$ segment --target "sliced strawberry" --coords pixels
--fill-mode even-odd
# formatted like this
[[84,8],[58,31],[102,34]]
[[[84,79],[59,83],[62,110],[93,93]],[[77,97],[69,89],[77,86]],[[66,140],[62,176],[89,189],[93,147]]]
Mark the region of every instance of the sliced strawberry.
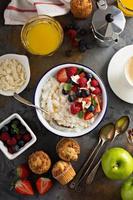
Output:
[[36,184],[37,189],[39,193],[39,194],[43,195],[49,191],[53,185],[52,181],[48,178],[41,177],[37,179]]
[[100,95],[102,92],[100,88],[99,87],[95,87],[95,90],[91,92],[96,95]]
[[18,180],[15,185],[15,191],[20,194],[27,195],[34,195],[34,192],[31,184],[29,180]]
[[67,73],[67,75],[69,78],[74,75],[76,75],[78,69],[75,67],[70,67],[66,69]]
[[80,87],[86,87],[87,85],[87,79],[84,77],[82,77],[78,79],[78,83]]
[[92,79],[91,82],[91,86],[96,87],[99,85],[98,81],[96,79]]
[[17,175],[20,179],[24,179],[28,177],[30,173],[30,172],[29,168],[27,164],[22,164],[18,166],[16,170]]
[[56,79],[60,82],[67,82],[68,80],[67,72],[65,68],[61,69],[57,72],[56,77]]
[[70,109],[72,114],[76,114],[82,110],[82,104],[78,102],[74,102],[73,105],[72,103]]
[[94,114],[91,112],[87,112],[86,114],[85,112],[84,119],[85,120],[89,120],[94,117]]

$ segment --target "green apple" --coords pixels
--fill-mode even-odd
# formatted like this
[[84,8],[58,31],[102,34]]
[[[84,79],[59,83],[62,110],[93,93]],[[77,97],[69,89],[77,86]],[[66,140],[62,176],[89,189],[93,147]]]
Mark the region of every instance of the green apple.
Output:
[[102,157],[102,168],[104,172],[107,177],[113,180],[119,180],[126,179],[133,171],[133,158],[130,154],[129,152],[122,148],[116,147],[112,148],[111,148],[104,153]]
[[121,194],[122,200],[133,200],[133,177],[131,177],[127,179],[124,183],[121,188]]

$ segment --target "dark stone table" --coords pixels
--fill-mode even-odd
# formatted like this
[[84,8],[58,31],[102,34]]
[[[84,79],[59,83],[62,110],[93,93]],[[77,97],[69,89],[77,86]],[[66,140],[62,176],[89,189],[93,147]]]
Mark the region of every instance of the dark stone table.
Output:
[[[3,11],[9,1],[1,0],[0,3],[0,55],[8,53],[13,53],[24,54],[28,56],[30,62],[31,72],[31,80],[26,90],[22,94],[22,95],[33,102],[36,87],[39,80],[47,69],[52,68],[52,66],[65,62],[78,62],[90,66],[100,75],[104,82],[108,93],[108,107],[107,112],[103,120],[97,128],[89,134],[77,139],[81,146],[81,154],[79,160],[73,164],[76,170],[80,168],[92,148],[96,143],[98,139],[98,135],[97,134],[100,127],[109,122],[113,122],[122,115],[129,115],[131,118],[131,122],[130,126],[133,127],[133,105],[124,102],[115,96],[109,87],[106,74],[109,61],[116,51],[125,46],[133,43],[133,18],[127,19],[126,27],[121,37],[119,44],[108,48],[100,48],[96,46],[95,42],[93,43],[92,48],[85,53],[82,54],[77,51],[70,57],[66,57],[64,53],[67,48],[67,44],[66,40],[57,53],[51,57],[41,57],[28,54],[23,47],[20,40],[20,36],[21,26],[3,26]],[[55,183],[53,188],[45,197],[41,196],[27,197],[18,195],[11,191],[9,186],[11,181],[10,172],[17,165],[26,161],[27,156],[32,152],[36,150],[42,149],[50,154],[53,164],[58,159],[55,153],[55,146],[60,137],[53,134],[44,128],[38,119],[35,110],[25,106],[14,100],[13,98],[9,97],[0,96],[0,121],[4,120],[8,116],[16,112],[20,114],[30,126],[35,133],[38,139],[36,143],[30,148],[16,159],[10,162],[0,151],[0,200],[26,200],[30,199],[35,200],[40,200],[44,199],[49,200],[93,200],[91,199],[100,200],[120,200],[120,190],[121,182],[108,180],[104,175],[100,167],[94,182],[91,186],[86,186],[82,192],[78,193],[70,190],[67,186],[63,187],[56,182]],[[125,134],[115,140],[112,146],[121,146],[133,153],[133,148],[128,144]],[[69,21],[69,16],[65,16],[64,18]],[[63,20],[62,16],[59,20]]]

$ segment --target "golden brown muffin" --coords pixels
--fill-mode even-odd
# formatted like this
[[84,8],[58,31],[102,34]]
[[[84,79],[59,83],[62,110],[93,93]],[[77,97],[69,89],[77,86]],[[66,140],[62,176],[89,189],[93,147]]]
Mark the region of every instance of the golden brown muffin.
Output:
[[78,155],[80,154],[80,147],[77,141],[73,139],[63,138],[65,139],[61,139],[57,144],[56,149],[57,153],[62,160],[70,162],[69,161],[75,160],[74,161],[78,159]]
[[92,12],[92,1],[90,0],[71,0],[70,4],[71,8],[71,11],[74,16],[74,17],[82,19],[87,18]]
[[67,162],[63,161],[59,161],[53,166],[52,173],[53,177],[58,181],[59,181],[60,184],[65,185],[71,181],[74,177],[76,174],[76,173],[71,164]]
[[28,162],[30,170],[36,174],[41,174],[46,173],[49,169],[51,165],[51,160],[50,158],[45,152],[41,151],[37,151],[33,153],[29,156]]

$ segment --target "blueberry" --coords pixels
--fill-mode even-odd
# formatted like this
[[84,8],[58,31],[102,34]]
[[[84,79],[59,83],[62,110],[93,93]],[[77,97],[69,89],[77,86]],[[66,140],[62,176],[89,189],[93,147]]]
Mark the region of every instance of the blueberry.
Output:
[[26,129],[22,124],[19,128],[19,131],[21,135],[25,134],[26,133]]
[[16,135],[16,133],[13,128],[11,128],[9,134],[10,132],[11,137],[12,136]]
[[76,93],[77,98],[78,97],[82,97],[82,90],[80,89],[79,88],[77,92]]
[[18,152],[20,148],[19,145],[17,145],[13,146],[13,148],[14,152]]
[[82,97],[88,97],[90,94],[89,90],[82,89]]
[[76,95],[74,93],[73,95],[69,95],[68,97],[68,101],[71,102],[75,101],[76,99]]
[[26,143],[22,140],[18,141],[18,143],[19,147],[23,147],[25,144]]
[[86,77],[88,80],[93,78],[93,75],[90,73],[86,73]]
[[62,94],[64,95],[68,95],[69,91],[67,91],[63,89],[62,90]]
[[92,104],[87,110],[87,111],[92,112],[96,109],[95,108]]
[[8,126],[5,125],[1,130],[1,132],[8,132],[9,129]]

